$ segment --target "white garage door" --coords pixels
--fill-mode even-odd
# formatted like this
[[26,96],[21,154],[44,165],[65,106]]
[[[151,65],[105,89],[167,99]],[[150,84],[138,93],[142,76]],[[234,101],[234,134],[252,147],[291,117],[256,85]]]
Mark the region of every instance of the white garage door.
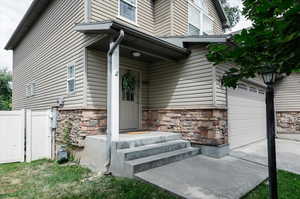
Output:
[[249,86],[245,84],[241,84],[236,90],[228,89],[228,119],[229,141],[230,147],[231,149],[243,146],[262,139],[266,138],[266,116],[265,99],[264,90],[257,88],[253,86]]

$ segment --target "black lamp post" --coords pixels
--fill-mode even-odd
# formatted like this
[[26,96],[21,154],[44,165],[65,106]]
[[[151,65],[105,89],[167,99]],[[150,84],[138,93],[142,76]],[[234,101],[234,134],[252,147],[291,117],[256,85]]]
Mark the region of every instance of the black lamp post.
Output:
[[272,71],[264,73],[262,75],[264,82],[267,86],[266,95],[266,108],[267,126],[267,130],[268,152],[268,157],[269,179],[269,193],[270,199],[277,199],[278,197],[277,184],[277,178],[276,157],[276,153],[275,132],[275,122],[274,101],[274,89],[273,84],[275,83],[276,79],[276,75],[277,74]]

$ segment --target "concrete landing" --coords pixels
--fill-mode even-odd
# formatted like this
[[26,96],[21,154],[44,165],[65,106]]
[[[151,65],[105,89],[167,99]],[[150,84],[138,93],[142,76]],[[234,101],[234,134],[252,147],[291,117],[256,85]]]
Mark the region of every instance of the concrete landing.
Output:
[[135,174],[136,177],[142,180],[158,186],[179,196],[190,199],[238,199],[253,189],[267,178],[267,168],[263,166],[255,164],[236,158],[228,156],[220,159],[216,159],[200,155],[194,157],[143,172]]

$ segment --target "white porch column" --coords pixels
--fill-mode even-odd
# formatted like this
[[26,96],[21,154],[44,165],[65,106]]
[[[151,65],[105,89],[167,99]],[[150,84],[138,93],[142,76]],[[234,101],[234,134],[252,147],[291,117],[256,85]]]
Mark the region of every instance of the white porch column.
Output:
[[[119,139],[119,45],[118,45],[113,52],[113,53],[110,60],[108,57],[108,61],[111,61],[111,65],[109,62],[108,64],[108,72],[107,70],[108,76],[107,82],[108,84],[108,89],[107,93],[108,97],[107,104],[107,124],[108,134],[110,131],[111,135],[111,141],[115,141]],[[114,47],[114,42],[110,42],[110,48]],[[111,67],[110,69],[109,67],[110,65]]]

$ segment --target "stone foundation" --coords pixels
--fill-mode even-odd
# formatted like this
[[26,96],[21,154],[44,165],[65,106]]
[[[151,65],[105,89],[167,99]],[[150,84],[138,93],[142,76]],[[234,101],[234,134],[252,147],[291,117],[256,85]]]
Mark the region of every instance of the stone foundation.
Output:
[[280,134],[300,134],[300,112],[277,112],[277,133]]
[[86,136],[95,135],[106,134],[106,110],[60,110],[58,118],[58,127],[56,131],[56,139],[57,145],[62,144],[68,144],[74,147],[80,147],[80,148],[84,146],[84,140]]
[[184,109],[182,110],[143,110],[143,119],[142,123],[143,129],[150,130],[164,131],[171,132],[177,132],[182,134],[185,139],[190,141],[195,144],[212,145],[219,145],[228,144],[227,121],[227,110],[197,109],[190,110],[188,109]]
[[[171,132],[177,132],[182,134],[185,139],[197,144],[218,146],[219,145],[228,144],[227,121],[227,110],[197,109],[190,110],[188,109],[179,110],[143,110],[143,115],[142,126],[143,130]],[[86,136],[106,134],[106,110],[59,110],[58,127],[56,133],[56,139],[57,145],[66,144],[79,148],[83,147]]]

